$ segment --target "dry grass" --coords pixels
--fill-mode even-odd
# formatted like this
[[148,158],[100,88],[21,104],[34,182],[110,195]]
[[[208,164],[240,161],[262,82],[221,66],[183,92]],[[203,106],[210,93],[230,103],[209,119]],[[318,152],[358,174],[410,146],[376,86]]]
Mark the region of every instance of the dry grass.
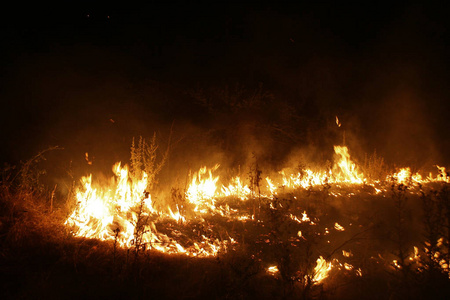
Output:
[[[375,299],[438,299],[450,295],[448,274],[435,266],[436,262],[422,249],[420,267],[407,259],[415,245],[423,248],[421,242],[431,242],[437,234],[444,235],[444,242],[432,244],[444,257],[448,257],[448,183],[416,194],[410,194],[396,186],[388,195],[375,195],[365,188],[341,187],[342,196],[332,198],[329,193],[333,187],[319,187],[278,195],[275,201],[258,196],[246,203],[239,200],[228,202],[235,208],[251,212],[258,207],[258,221],[234,222],[212,216],[205,223],[216,225],[208,229],[209,234],[220,236],[226,233],[235,237],[239,245],[213,258],[193,258],[145,250],[133,258],[129,249],[115,248],[114,243],[73,237],[63,224],[69,212],[63,204],[55,204],[53,191],[41,186],[32,174],[22,177],[13,175],[24,170],[11,169],[5,171],[0,187],[0,264],[2,299],[38,298],[53,299],[69,298],[84,299],[160,298],[167,299]],[[353,272],[334,269],[326,280],[319,284],[311,282],[311,272],[319,255],[331,260],[335,258],[361,269],[363,276],[358,276]],[[296,215],[307,210],[310,219],[316,220],[316,225],[300,224],[287,217],[291,213]],[[278,264],[280,272],[276,277],[265,272],[270,264]],[[402,269],[393,267],[392,259],[404,258]],[[347,229],[341,232],[331,230],[337,221]],[[346,258],[342,256],[342,250],[349,251],[354,255]],[[302,230],[302,238],[290,239]],[[324,236],[326,228],[331,232]],[[193,228],[199,224],[189,224]]]

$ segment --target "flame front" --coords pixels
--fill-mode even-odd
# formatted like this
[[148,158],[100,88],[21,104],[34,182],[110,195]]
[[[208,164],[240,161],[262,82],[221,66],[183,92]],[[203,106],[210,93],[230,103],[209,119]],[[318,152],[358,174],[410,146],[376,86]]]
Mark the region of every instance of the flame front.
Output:
[[131,247],[136,245],[137,235],[142,235],[142,245],[148,249],[153,249],[167,253],[179,253],[194,256],[206,256],[215,255],[221,249],[221,244],[204,236],[199,243],[195,243],[189,248],[184,247],[174,240],[156,230],[153,222],[147,222],[140,233],[136,231],[139,219],[150,220],[160,218],[171,218],[181,222],[186,219],[178,211],[174,213],[169,207],[166,214],[153,209],[151,196],[146,190],[148,183],[147,174],[142,171],[142,177],[134,181],[129,178],[128,167],[118,163],[113,166],[115,177],[111,179],[109,186],[93,187],[91,175],[82,178],[82,188],[76,193],[77,207],[66,221],[66,225],[70,226],[76,236],[92,238],[108,241],[109,240],[117,242],[121,247]]
[[[262,201],[275,215],[278,209],[284,207],[276,201],[284,193],[292,193],[299,189],[309,191],[319,188],[333,188],[329,195],[338,196],[341,188],[351,186],[372,186],[375,194],[388,192],[391,184],[416,185],[432,182],[442,182],[449,183],[449,176],[444,167],[437,166],[439,174],[434,177],[430,174],[426,179],[418,173],[412,174],[410,167],[403,168],[381,180],[367,179],[351,158],[347,146],[334,146],[337,159],[332,168],[325,170],[313,170],[305,168],[296,173],[291,173],[286,169],[272,176],[266,176],[258,188],[259,202],[255,201],[255,186],[245,184],[246,180],[238,176],[232,178],[228,183],[221,182],[219,176],[214,175],[218,168],[218,164],[212,168],[202,167],[190,177],[188,188],[179,196],[184,202],[167,205],[155,205],[152,200],[152,196],[147,189],[151,184],[146,173],[142,171],[139,178],[130,175],[127,166],[116,163],[113,168],[114,177],[108,183],[96,184],[91,175],[81,178],[81,188],[76,193],[77,205],[66,222],[76,236],[116,242],[120,246],[126,248],[135,247],[139,239],[144,248],[171,254],[180,254],[199,257],[216,256],[221,251],[226,251],[229,246],[236,244],[236,236],[225,230],[219,233],[213,233],[214,226],[209,220],[221,218],[223,222],[232,224],[233,229],[239,227],[235,224],[250,222],[255,226],[266,226],[255,211],[261,209]],[[285,219],[299,227],[289,241],[308,241],[308,230],[305,226],[316,226],[319,221],[315,216],[309,216],[304,209],[286,212]],[[336,267],[362,275],[360,268],[355,268],[347,262],[340,263],[335,259],[327,262],[321,255],[317,260],[312,274],[307,277],[314,283],[319,283],[328,277],[331,269]],[[351,230],[348,224],[333,222],[317,235],[329,235],[330,231],[341,232]],[[268,273],[274,276],[280,272],[277,266],[272,266],[267,269]],[[448,261],[441,263],[442,258],[436,257],[443,268],[448,268]],[[343,257],[350,258],[352,253],[343,250]],[[141,220],[145,220],[144,228],[138,229]],[[271,243],[270,239],[264,239],[265,244]],[[173,225],[163,227],[169,223]],[[296,197],[291,198],[296,201]]]
[[151,196],[145,192],[147,185],[147,175],[144,171],[141,178],[135,182],[130,182],[128,176],[128,167],[122,167],[120,163],[114,165],[113,170],[115,177],[112,183],[105,188],[93,187],[92,180],[92,175],[82,178],[83,187],[76,193],[77,207],[73,212],[66,222],[66,224],[73,227],[76,235],[104,240],[112,240],[116,239],[119,244],[125,246],[130,246],[134,236],[134,224],[136,221],[136,214],[130,212],[142,202],[145,211],[154,212],[152,205]]
[[[215,209],[215,201],[214,197],[216,192],[217,187],[216,184],[219,179],[219,176],[213,177],[212,172],[216,170],[219,166],[218,164],[212,169],[207,170],[206,166],[200,169],[193,177],[190,185],[186,192],[186,196],[189,202],[195,205],[195,211],[199,211],[206,212],[206,208]],[[205,176],[207,174],[210,176]]]
[[227,186],[222,186],[221,193],[222,191],[223,196],[228,197],[233,196],[238,198],[242,200],[244,200],[248,199],[249,195],[251,194],[251,190],[248,186],[243,184],[241,178],[238,176],[232,178],[230,184]]

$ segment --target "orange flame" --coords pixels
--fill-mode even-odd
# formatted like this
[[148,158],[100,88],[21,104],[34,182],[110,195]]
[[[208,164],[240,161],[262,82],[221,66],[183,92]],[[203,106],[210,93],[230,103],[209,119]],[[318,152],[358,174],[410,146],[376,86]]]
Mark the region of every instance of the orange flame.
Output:
[[[121,247],[132,247],[136,240],[136,226],[140,218],[171,218],[183,223],[185,219],[178,211],[174,213],[169,207],[168,213],[164,214],[155,210],[152,205],[151,195],[146,192],[147,182],[147,174],[142,171],[142,177],[135,181],[130,180],[127,166],[122,167],[118,162],[113,169],[115,176],[108,185],[101,187],[93,187],[91,175],[82,178],[82,187],[76,194],[77,206],[65,223],[73,229],[73,233],[77,236],[105,240],[115,240]],[[222,242],[202,236],[202,240],[187,249],[174,240],[156,230],[153,222],[148,221],[142,233],[142,240],[146,248],[168,253],[178,253],[193,256],[207,256],[216,255],[226,241]]]
[[[206,211],[207,208],[215,209],[215,200],[214,198],[217,187],[216,184],[219,179],[219,176],[213,177],[212,172],[216,170],[219,166],[218,164],[213,168],[208,170],[206,166],[202,168],[196,173],[193,176],[192,181],[186,192],[186,197],[190,203],[195,204],[195,211],[207,212]],[[204,175],[209,174],[209,177]]]
[[321,256],[317,259],[315,269],[314,267],[313,277],[312,281],[318,283],[322,281],[326,278],[327,278],[329,272],[332,268],[332,262],[328,262]]
[[338,163],[337,162],[337,166],[340,172],[337,173],[336,176],[338,182],[344,182],[348,183],[361,184],[364,182],[364,178],[363,174],[359,173],[357,170],[357,166],[351,161],[350,156],[348,152],[348,148],[345,146],[334,146],[335,153],[339,155],[340,159]]
[[[186,209],[181,210],[179,206],[167,206],[159,210],[155,209],[152,197],[147,190],[149,183],[147,174],[143,171],[140,178],[130,178],[128,168],[118,163],[113,166],[114,176],[109,183],[102,185],[93,183],[91,175],[81,178],[82,187],[76,193],[77,206],[65,223],[72,228],[74,235],[84,237],[116,242],[123,247],[133,247],[136,239],[136,227],[141,217],[147,220],[142,236],[145,247],[167,253],[177,253],[193,256],[208,256],[217,255],[221,249],[226,249],[227,243],[233,243],[232,238],[220,241],[212,237],[197,234],[196,241],[184,246],[174,239],[158,231],[155,225],[161,219],[172,221],[185,225],[191,221],[185,213]],[[219,168],[218,164],[211,168],[203,167],[192,176],[184,197],[191,206],[187,208],[197,213],[217,215],[243,222],[254,220],[255,216],[238,210],[219,198],[230,197],[244,201],[251,197],[252,191],[239,176],[233,177],[227,185],[219,185],[219,176],[212,175]],[[262,197],[271,200],[281,193],[279,189],[308,189],[315,186],[338,184],[358,185],[365,184],[373,186],[377,194],[387,190],[382,184],[365,178],[351,158],[347,146],[334,146],[338,159],[331,170],[315,171],[306,168],[295,174],[290,174],[285,170],[280,172],[281,176],[275,178],[265,177],[267,183],[263,188]],[[437,166],[438,174],[435,178],[431,174],[425,179],[418,173],[412,175],[411,168],[404,168],[386,178],[401,184],[437,182],[449,182],[450,178],[444,167]],[[327,277],[333,264],[320,257],[314,270],[314,281],[319,282]],[[305,212],[295,215],[291,213],[287,216],[294,222],[314,224]],[[335,231],[344,231],[345,227],[335,222],[334,227]],[[297,236],[304,239],[302,232],[298,231]],[[349,266],[343,265],[346,270]],[[274,207],[270,201],[270,207]]]

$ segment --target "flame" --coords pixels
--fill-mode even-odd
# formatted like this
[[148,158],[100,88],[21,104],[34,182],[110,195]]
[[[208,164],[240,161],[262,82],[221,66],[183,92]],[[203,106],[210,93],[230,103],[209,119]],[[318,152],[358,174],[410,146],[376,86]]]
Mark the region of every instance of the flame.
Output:
[[89,155],[87,151],[85,154],[85,159],[88,164],[88,165],[92,165],[92,161],[89,159]]
[[342,250],[343,256],[346,257],[350,257],[354,255],[350,252],[352,251],[348,251]]
[[271,195],[275,195],[276,193],[277,188],[276,187],[273,182],[269,177],[266,177],[266,179],[270,193]]
[[[145,190],[147,186],[147,175],[144,171],[140,180],[128,185],[128,169],[126,166],[122,168],[120,162],[113,166],[113,171],[116,177],[111,187],[102,189],[98,187],[93,187],[92,182],[92,175],[82,178],[83,189],[77,191],[76,196],[78,205],[66,222],[67,225],[74,227],[75,235],[106,240],[112,240],[117,239],[119,244],[126,246],[130,246],[134,236],[134,226],[132,225],[136,220],[136,213],[129,214],[133,208],[138,207],[142,202],[145,213],[154,212],[151,200],[151,196],[146,194]],[[119,233],[117,238],[114,231],[118,231]]]
[[328,277],[329,272],[332,268],[332,264],[331,262],[327,262],[321,255],[316,261],[316,265],[314,269],[312,281],[319,283]]
[[337,116],[336,117],[336,123],[338,127],[341,127],[341,124]]
[[355,184],[362,184],[364,181],[364,176],[358,172],[356,164],[351,161],[347,146],[334,146],[335,153],[339,155],[340,159],[338,163],[337,162],[337,166],[340,172],[338,172],[337,177],[337,181],[342,182],[347,182]]
[[344,263],[344,268],[349,271],[352,270],[353,270],[354,266],[350,264],[346,263]]
[[403,168],[398,171],[400,172],[395,173],[391,176],[398,184],[402,184],[407,185],[412,181],[412,175],[411,171],[409,167],[405,168]]
[[207,208],[215,209],[215,200],[214,198],[217,188],[216,184],[219,179],[219,176],[213,177],[212,172],[216,170],[220,166],[218,164],[212,168],[208,170],[206,166],[202,168],[196,173],[193,176],[191,183],[186,192],[186,197],[190,203],[195,205],[194,211],[206,212]]
[[268,274],[275,276],[278,272],[279,274],[279,270],[277,266],[271,266],[267,268],[267,273],[270,273]]
[[288,176],[283,172],[279,172],[283,175],[283,186],[294,189],[301,188],[305,189],[314,186],[322,185],[328,182],[331,172],[315,172],[309,169],[305,169],[300,172],[296,174],[292,174]]
[[336,222],[334,226],[335,230],[340,231],[344,231],[345,229],[345,228]]
[[446,172],[446,168],[445,167],[441,167],[437,165],[435,166],[439,169],[439,173],[437,177],[434,181],[440,181],[448,183],[450,183],[450,176],[449,172]]
[[179,210],[174,213],[170,207],[171,206],[168,206],[168,210],[171,217],[178,222],[182,223],[186,221],[185,217],[180,214]]
[[411,184],[421,184],[433,182],[441,182],[450,183],[450,178],[446,171],[445,167],[436,166],[438,170],[438,173],[436,177],[433,177],[431,172],[427,178],[423,179],[422,175],[417,172],[414,175],[409,167],[401,168],[398,172],[391,175],[388,175],[386,179],[387,181],[392,180],[398,184],[410,185]]
[[[75,236],[97,239],[107,241],[115,241],[119,246],[127,248],[135,247],[140,234],[145,249],[152,249],[169,254],[173,253],[196,257],[215,256],[230,245],[236,243],[233,238],[221,233],[220,240],[214,236],[200,231],[185,233],[165,228],[164,233],[158,231],[160,221],[176,223],[177,228],[188,228],[195,218],[197,222],[204,222],[204,228],[209,226],[205,220],[209,216],[219,216],[231,222],[253,222],[263,223],[256,214],[236,209],[236,202],[246,205],[252,196],[252,191],[243,179],[237,175],[223,185],[218,176],[214,175],[219,167],[219,163],[212,168],[202,167],[190,177],[189,184],[183,196],[187,205],[155,205],[152,196],[147,189],[151,184],[149,176],[142,171],[140,177],[130,176],[128,167],[116,162],[113,168],[114,175],[109,182],[101,184],[94,182],[92,174],[81,179],[81,186],[76,193],[77,206],[67,220],[65,224],[71,227]],[[267,175],[260,194],[272,209],[276,209],[275,198],[285,192],[295,195],[293,202],[299,194],[291,193],[294,189],[304,189],[310,191],[315,187],[335,187],[355,185],[371,185],[376,194],[385,192],[389,186],[383,180],[377,181],[367,179],[351,158],[347,146],[335,146],[336,160],[332,168],[325,170],[315,170],[304,168],[299,172],[291,173],[286,168],[272,177]],[[437,166],[437,176],[430,175],[424,179],[419,173],[413,174],[408,166],[386,177],[386,181],[407,185],[416,183],[443,182],[450,183],[449,175],[444,167]],[[327,278],[333,266],[362,275],[361,269],[357,269],[347,263],[339,263],[336,259],[328,263],[321,255],[317,260],[311,279],[317,284]],[[286,215],[288,220],[301,224],[313,225],[321,220],[308,216],[306,210],[288,211]],[[441,254],[437,252],[432,254],[435,260],[444,269],[448,270],[448,261],[444,260]],[[309,231],[296,230],[293,238],[307,240]],[[276,275],[279,271],[277,266],[271,266],[266,269],[269,274]],[[411,260],[419,261],[418,250],[415,246]],[[345,231],[344,227],[335,221],[334,226],[335,231]],[[343,195],[342,191],[338,189],[329,193],[335,196]],[[354,254],[342,250],[343,256],[349,258]],[[138,230],[138,225],[141,220],[145,220],[144,227]],[[324,235],[333,235],[333,230],[325,229]],[[400,264],[394,260],[393,265],[399,268]],[[86,161],[91,161],[86,152]],[[242,201],[231,201],[236,198]],[[273,244],[271,240],[267,239],[268,243]],[[340,122],[336,116],[338,127]]]
[[[168,213],[164,214],[155,210],[152,205],[151,195],[146,190],[148,183],[148,175],[143,171],[141,178],[133,181],[129,177],[128,167],[117,163],[113,168],[115,177],[111,179],[110,184],[100,187],[94,187],[91,175],[81,178],[82,187],[76,192],[77,206],[64,224],[71,227],[75,236],[116,241],[119,246],[126,247],[136,246],[137,236],[142,234],[142,245],[148,249],[153,249],[167,253],[177,253],[192,256],[213,256],[217,254],[227,241],[222,243],[215,239],[202,236],[201,241],[188,248],[183,246],[163,233],[158,232],[152,220],[159,218],[171,218],[179,222],[186,222],[185,217],[181,215],[179,211],[173,212],[168,206]],[[208,183],[201,182],[197,190],[198,194],[203,193],[202,187],[208,192]],[[140,234],[136,228],[140,220],[148,220]],[[195,179],[193,182],[197,184]]]
[[228,196],[233,196],[238,198],[242,200],[244,200],[248,199],[249,195],[251,194],[251,190],[248,186],[243,184],[239,176],[237,176],[232,178],[230,184],[227,186],[222,186],[221,193],[222,191],[223,196],[227,197]]
[[334,146],[335,152],[340,158],[334,166],[333,171],[313,171],[310,169],[304,169],[296,174],[287,175],[284,171],[279,172],[282,176],[283,186],[285,187],[294,189],[299,188],[306,188],[323,185],[334,183],[363,184],[366,180],[363,174],[359,172],[357,166],[350,158],[347,146]]
[[302,221],[305,222],[310,222],[310,219],[307,215],[306,211],[305,210],[302,214]]

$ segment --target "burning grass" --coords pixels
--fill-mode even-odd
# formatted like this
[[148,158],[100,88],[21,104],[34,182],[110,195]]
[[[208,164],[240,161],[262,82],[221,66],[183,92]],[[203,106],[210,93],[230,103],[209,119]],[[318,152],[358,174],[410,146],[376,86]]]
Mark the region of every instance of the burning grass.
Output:
[[[132,149],[132,170],[121,164],[114,165],[114,176],[109,182],[100,184],[90,175],[82,179],[80,185],[63,201],[54,201],[54,193],[30,181],[31,175],[19,177],[9,176],[16,171],[5,171],[1,186],[1,246],[2,274],[10,274],[2,283],[5,298],[30,297],[64,298],[68,295],[79,298],[141,298],[145,297],[180,298],[301,298],[305,299],[411,298],[449,295],[449,259],[450,221],[449,178],[444,168],[438,167],[437,174],[423,177],[405,168],[391,174],[383,174],[379,163],[368,178],[352,160],[347,147],[335,147],[337,159],[332,167],[325,170],[314,170],[303,168],[295,173],[287,169],[266,178],[256,163],[250,168],[247,178],[234,177],[228,182],[222,182],[216,172],[221,166],[205,167],[191,174],[186,190],[173,188],[164,201],[153,199],[153,184],[165,158],[157,162],[156,143],[141,141]],[[25,174],[23,167],[18,174]],[[27,169],[33,162],[24,165]]]

